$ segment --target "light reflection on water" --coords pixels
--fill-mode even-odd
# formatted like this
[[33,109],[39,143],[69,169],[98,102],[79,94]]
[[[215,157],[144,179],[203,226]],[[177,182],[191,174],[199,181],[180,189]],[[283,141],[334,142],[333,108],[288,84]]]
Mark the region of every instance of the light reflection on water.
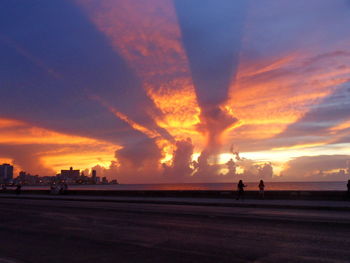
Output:
[[[130,184],[108,185],[70,185],[68,189],[75,190],[236,190],[236,183],[171,183],[167,184]],[[346,182],[265,182],[265,190],[308,190],[333,191],[335,190],[342,191],[346,190]],[[258,190],[258,182],[249,182],[244,184],[248,185],[247,186],[246,190]],[[50,186],[24,186],[23,190],[24,189],[48,189]]]

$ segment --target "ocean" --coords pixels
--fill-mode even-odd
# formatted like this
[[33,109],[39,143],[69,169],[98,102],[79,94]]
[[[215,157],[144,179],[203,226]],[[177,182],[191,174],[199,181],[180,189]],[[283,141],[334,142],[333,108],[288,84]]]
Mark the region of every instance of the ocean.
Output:
[[[236,190],[236,183],[170,183],[168,184],[129,184],[107,185],[69,185],[69,189],[74,190],[121,190]],[[347,182],[341,181],[336,182],[265,182],[265,190],[294,190],[317,191],[344,191],[348,188],[346,186]],[[258,182],[248,182],[244,184],[248,185],[247,186],[246,190],[258,190]],[[50,186],[25,186],[21,189],[48,189]]]

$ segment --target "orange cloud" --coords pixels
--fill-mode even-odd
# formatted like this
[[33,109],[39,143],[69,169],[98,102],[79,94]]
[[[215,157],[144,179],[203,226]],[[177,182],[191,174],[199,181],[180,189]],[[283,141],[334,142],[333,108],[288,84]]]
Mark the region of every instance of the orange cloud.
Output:
[[0,164],[6,163],[10,164],[13,163],[13,159],[9,158],[0,158]]
[[324,145],[328,144],[326,143],[328,142],[318,142],[316,143],[300,144],[295,145],[288,147],[278,147],[271,149],[274,150],[278,151],[281,150],[287,150],[302,149],[321,146]]
[[[159,127],[166,129],[175,139],[184,139],[191,136],[197,152],[202,150],[205,145],[205,136],[199,132],[201,112],[197,102],[186,55],[181,43],[181,34],[172,1],[166,0],[115,1],[111,0],[76,0],[99,30],[105,34],[116,52],[123,57],[129,66],[134,70],[141,81],[144,89],[155,105],[160,110],[161,114],[152,116]],[[338,86],[349,80],[349,67],[344,66],[346,61],[336,56],[344,54],[337,52],[320,56],[314,53],[298,52],[289,53],[283,56],[256,61],[240,61],[239,70],[230,91],[230,100],[220,108],[229,116],[237,117],[239,121],[227,129],[226,141],[258,141],[273,137],[283,132],[288,126],[301,118],[316,104],[336,90]],[[163,162],[170,160],[174,146],[165,140],[155,131],[134,122],[127,116],[114,110],[115,115],[126,122],[132,127],[152,138],[157,138],[156,143],[163,152]]]
[[[185,136],[198,135],[199,133],[195,130],[195,126],[200,122],[199,118],[200,110],[198,106],[194,97],[194,93],[185,87],[183,89],[178,91],[174,93],[168,88],[161,88],[157,91],[155,91],[150,88],[149,91],[149,95],[152,97],[155,104],[161,110],[165,117],[157,118],[157,122],[159,126],[168,130],[170,134],[178,138],[181,138]],[[179,78],[173,81],[176,82],[181,81]],[[185,86],[186,84],[186,80],[183,80]]]
[[[313,58],[313,54],[289,54],[284,57],[262,61],[252,62],[248,63],[243,61],[240,66],[235,83],[231,85],[230,100],[227,106],[233,110],[242,124],[238,129],[233,131],[230,135],[230,139],[263,139],[270,138],[284,131],[287,126],[295,122],[303,116],[314,105],[318,103],[324,98],[330,95],[342,84],[350,80],[350,67],[345,66],[341,67],[338,65],[347,64],[345,60],[340,58],[333,61],[326,61],[328,67],[324,68],[322,64],[314,64],[310,62]],[[305,66],[306,60],[309,66]]]
[[49,167],[58,172],[62,169],[66,169],[72,166],[76,169],[82,170],[93,167],[97,165],[108,168],[110,165],[112,160],[114,160],[114,154],[115,148],[109,152],[93,151],[91,148],[89,152],[76,151],[75,153],[74,149],[70,149],[67,151],[59,154],[55,154],[51,155],[49,154],[41,157],[41,161],[45,166]]
[[84,137],[68,135],[37,127],[33,126],[21,121],[5,119],[0,119],[0,127],[1,131],[0,138],[0,143],[3,144],[92,144],[97,143],[97,140],[92,139]]
[[159,161],[162,163],[167,162],[172,156],[173,148],[174,148],[172,144],[169,140],[165,139],[156,131],[151,130],[130,119],[129,117],[111,107],[109,107],[110,111],[117,117],[129,124],[132,128],[144,134],[148,137],[155,140],[155,142],[161,151],[163,158]]
[[14,120],[8,119],[1,119],[0,117],[0,128],[6,128],[11,127],[18,126],[22,125],[22,122]]
[[[137,74],[142,81],[144,89],[162,114],[153,116],[157,124],[168,131],[172,135],[179,140],[187,136],[199,135],[195,128],[199,121],[200,111],[197,102],[186,55],[181,43],[181,34],[172,1],[166,0],[128,1],[124,0],[120,1],[106,0],[101,1],[91,0],[77,0],[78,5],[82,6],[98,29],[106,35],[115,51],[123,57],[129,65]],[[197,136],[197,141],[204,141],[201,137]]]
[[150,138],[154,138],[162,136],[156,131],[151,130],[135,122],[129,118],[129,117],[113,108],[114,107],[109,107],[110,110],[114,115],[127,123],[134,129],[141,132],[146,135]]
[[331,128],[330,127],[330,131],[334,133],[334,132],[341,131],[347,129],[349,129],[350,127],[350,120],[348,121],[346,121],[335,126]]
[[[37,162],[37,164],[32,164],[37,170],[39,164],[44,167],[57,171],[70,166],[75,166],[81,169],[98,165],[105,166],[114,159],[115,151],[121,147],[107,142],[79,136],[65,134],[42,128],[33,126],[27,123],[21,121],[10,119],[0,119],[0,147],[15,147],[17,153],[10,153],[9,151],[1,150],[0,157],[3,162],[15,163],[23,169],[29,169],[25,165],[21,165],[21,161],[16,160],[16,156],[21,156],[22,163],[26,159],[31,161],[25,161],[26,165],[32,162]],[[20,153],[21,149],[25,152]],[[27,171],[30,172],[37,172],[35,171]]]

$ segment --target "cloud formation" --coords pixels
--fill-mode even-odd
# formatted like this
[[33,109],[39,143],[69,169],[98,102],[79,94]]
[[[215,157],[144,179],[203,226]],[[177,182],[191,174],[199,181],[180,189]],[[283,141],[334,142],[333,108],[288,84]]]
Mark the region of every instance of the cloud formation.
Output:
[[349,165],[350,155],[321,155],[319,156],[303,156],[299,157],[287,162],[286,167],[282,172],[282,177],[288,180],[288,179],[305,181],[326,180],[331,181],[346,180],[350,176],[349,169]]
[[213,154],[217,154],[220,149],[221,143],[221,137],[224,131],[236,124],[238,120],[222,107],[227,101],[229,88],[232,78],[234,81],[239,63],[239,55],[247,1],[221,1],[219,6],[216,1],[211,0],[205,1],[192,1],[176,0],[174,1],[182,34],[182,41],[188,57],[193,80],[199,105],[201,109],[201,122],[198,128],[206,135],[207,141],[206,153],[202,157]]
[[[269,178],[287,162],[293,168],[283,169],[288,178],[304,178],[294,173],[306,154],[316,162],[322,162],[325,155],[332,159],[339,155],[346,155],[350,148],[350,85],[350,39],[346,25],[350,24],[348,1],[342,0],[329,1],[325,0],[296,1],[282,0],[255,1],[173,0],[107,0],[37,1],[20,3],[5,0],[0,3],[0,88],[4,98],[0,106],[0,158],[32,173],[52,174],[63,168],[75,166],[81,169],[94,167],[107,176],[124,182],[197,181],[228,181],[237,176]],[[226,151],[233,142],[248,159],[236,160]],[[315,178],[323,176],[307,169]],[[326,176],[340,171],[328,171]]]

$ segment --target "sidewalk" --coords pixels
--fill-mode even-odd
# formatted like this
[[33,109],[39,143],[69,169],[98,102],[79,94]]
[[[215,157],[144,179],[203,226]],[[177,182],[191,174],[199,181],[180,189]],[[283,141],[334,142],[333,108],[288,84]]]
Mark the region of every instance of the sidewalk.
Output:
[[164,204],[162,205],[183,205],[206,206],[229,207],[243,207],[266,208],[291,209],[325,210],[342,211],[350,211],[350,201],[319,201],[297,200],[257,200],[249,199],[243,200],[212,198],[205,198],[163,197],[115,197],[72,195],[43,195],[23,194],[19,195],[11,194],[0,194],[0,201],[2,198],[9,199],[45,200],[62,201],[74,201],[97,202],[108,202],[131,203]]

